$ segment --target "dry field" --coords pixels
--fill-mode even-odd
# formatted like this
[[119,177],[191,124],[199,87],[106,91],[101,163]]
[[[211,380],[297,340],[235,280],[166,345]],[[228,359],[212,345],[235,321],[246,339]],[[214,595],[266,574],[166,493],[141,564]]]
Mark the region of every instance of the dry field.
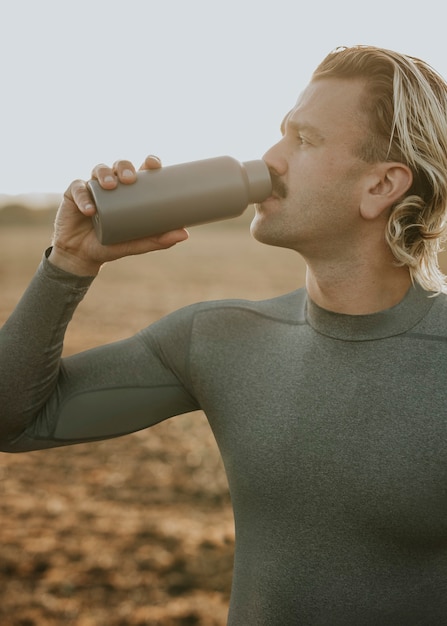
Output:
[[[201,412],[172,419],[151,429],[111,441],[16,455],[0,454],[0,625],[5,626],[114,626],[191,625],[220,626],[225,624],[231,580],[233,545],[233,522],[226,481],[214,441]],[[303,284],[303,265],[296,254],[263,246],[253,241],[248,234],[247,217],[230,222],[192,229],[190,241],[171,250],[122,261],[106,266],[79,309],[68,332],[65,350],[67,354],[127,336],[166,313],[191,302],[229,297],[261,299],[281,294]],[[32,275],[52,234],[49,225],[0,225],[0,277],[1,285],[0,324],[6,319]]]

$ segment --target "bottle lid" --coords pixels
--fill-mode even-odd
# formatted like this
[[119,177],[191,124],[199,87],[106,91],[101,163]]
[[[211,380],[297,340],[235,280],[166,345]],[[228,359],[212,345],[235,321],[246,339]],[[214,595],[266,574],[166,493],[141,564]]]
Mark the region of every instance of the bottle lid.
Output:
[[272,192],[272,183],[269,171],[265,161],[259,159],[257,160],[248,161],[243,163],[248,180],[249,196],[249,202],[252,203],[261,202],[269,197]]

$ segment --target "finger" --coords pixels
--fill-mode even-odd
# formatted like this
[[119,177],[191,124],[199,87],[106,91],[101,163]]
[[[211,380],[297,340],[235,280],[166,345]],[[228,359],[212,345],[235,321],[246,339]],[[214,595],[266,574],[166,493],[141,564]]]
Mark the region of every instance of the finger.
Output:
[[115,251],[119,251],[119,256],[125,256],[143,254],[152,251],[167,249],[189,238],[189,232],[185,229],[176,229],[178,230],[169,231],[160,235],[152,236],[120,244],[114,244],[109,248],[111,249],[115,248]]
[[140,168],[140,170],[159,169],[162,165],[161,161],[157,156],[153,155],[148,155],[150,156],[147,156],[144,162]]
[[91,195],[86,185],[85,181],[79,180],[74,180],[71,184],[67,191],[64,194],[67,199],[75,203],[77,207],[84,215],[89,216],[94,215],[96,208]]
[[105,256],[103,262],[109,261],[124,257],[143,254],[156,251],[170,248],[189,238],[189,233],[184,229],[178,229],[155,236],[152,236],[126,242],[113,244],[103,247]]
[[120,182],[127,184],[135,182],[136,178],[136,171],[134,165],[130,161],[126,160],[119,160],[114,163],[113,169],[118,178]]
[[160,235],[156,238],[158,243],[161,248],[168,248],[189,238],[189,232],[185,229],[179,229],[167,232]]
[[113,169],[105,164],[102,163],[95,166],[92,171],[91,176],[94,179],[98,180],[99,184],[104,188],[109,189],[115,188],[118,183],[118,178]]

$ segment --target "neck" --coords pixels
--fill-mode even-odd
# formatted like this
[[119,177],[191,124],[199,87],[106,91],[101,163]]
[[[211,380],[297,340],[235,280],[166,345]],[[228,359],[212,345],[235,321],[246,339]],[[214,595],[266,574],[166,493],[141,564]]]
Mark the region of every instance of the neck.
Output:
[[391,260],[386,265],[377,263],[375,267],[368,264],[361,264],[344,268],[338,264],[334,268],[326,264],[324,269],[307,263],[306,285],[310,298],[319,306],[330,311],[352,315],[365,315],[378,312],[396,305],[403,299],[411,284],[410,274],[406,267],[396,267]]

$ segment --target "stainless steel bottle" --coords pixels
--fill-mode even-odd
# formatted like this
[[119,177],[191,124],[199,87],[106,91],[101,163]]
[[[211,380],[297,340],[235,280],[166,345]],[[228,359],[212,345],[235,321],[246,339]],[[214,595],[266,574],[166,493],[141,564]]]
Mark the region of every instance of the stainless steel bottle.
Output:
[[97,212],[93,218],[94,226],[99,241],[106,245],[158,234],[179,228],[232,218],[242,214],[251,203],[261,202],[271,195],[272,185],[267,165],[261,159],[242,163],[231,157],[223,156],[170,166],[159,169],[138,172],[136,182],[130,185],[120,184],[114,190],[104,190],[96,180],[89,181],[88,185],[96,205]]

